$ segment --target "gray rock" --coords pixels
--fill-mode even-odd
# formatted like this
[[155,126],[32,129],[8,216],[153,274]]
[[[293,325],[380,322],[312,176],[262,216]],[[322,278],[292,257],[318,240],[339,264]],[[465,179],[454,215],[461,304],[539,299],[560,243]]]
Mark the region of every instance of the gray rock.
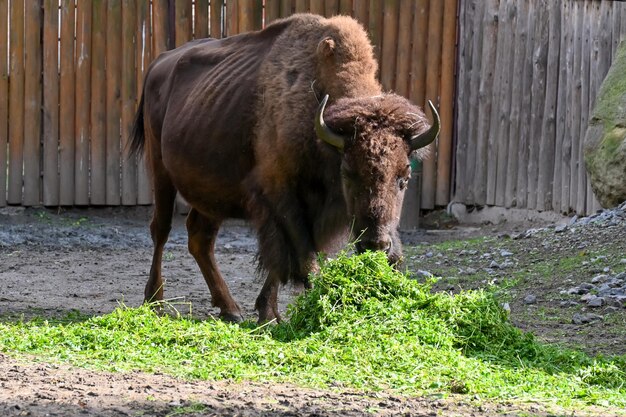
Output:
[[416,273],[419,277],[426,278],[431,278],[434,276],[431,272],[423,270],[417,270]]
[[506,250],[501,250],[500,255],[500,256],[505,257],[509,257],[513,255],[513,253]]
[[585,324],[590,323],[594,321],[603,320],[603,317],[599,315],[591,313],[582,314],[578,313],[575,313],[572,318],[572,322],[575,324]]
[[615,296],[611,296],[607,297],[607,304],[611,306],[617,307],[621,307],[626,308],[626,295],[613,295]]
[[536,296],[532,294],[529,294],[525,296],[523,301],[524,301],[525,304],[536,304],[537,302],[537,298]]
[[580,301],[584,302],[588,302],[593,299],[597,298],[597,296],[593,294],[589,293],[588,293],[586,294],[585,294],[580,297]]
[[595,284],[599,283],[603,283],[607,281],[609,278],[609,276],[605,274],[599,274],[601,275],[597,275],[592,278],[591,283]]
[[555,233],[561,233],[565,232],[568,228],[569,227],[565,224],[560,224],[562,225],[558,225],[555,229]]
[[587,305],[590,307],[595,307],[593,308],[602,307],[604,304],[605,306],[606,301],[603,297],[595,297],[593,298],[587,302]]
[[611,293],[612,289],[608,284],[604,283],[605,284],[600,285],[597,290],[598,291],[598,295],[602,296],[607,295]]
[[499,265],[495,260],[493,262],[492,260],[489,266],[489,268],[494,269],[500,269],[501,267],[500,263]]
[[573,295],[580,295],[589,293],[592,289],[596,289],[596,286],[592,284],[588,283],[584,283],[580,285],[579,286],[570,288],[567,292],[568,294]]

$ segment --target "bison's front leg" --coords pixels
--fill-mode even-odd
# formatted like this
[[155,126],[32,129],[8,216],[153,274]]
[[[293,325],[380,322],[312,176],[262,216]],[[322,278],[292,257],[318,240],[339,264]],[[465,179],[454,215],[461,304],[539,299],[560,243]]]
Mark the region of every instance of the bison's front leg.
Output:
[[259,316],[258,323],[264,323],[274,321],[279,322],[282,320],[278,310],[278,306],[277,302],[280,279],[276,279],[276,276],[271,273],[267,277],[255,304],[255,308],[258,312]]
[[295,203],[299,200],[290,193],[286,192],[279,197],[270,201],[266,194],[262,200],[258,199],[254,218],[258,233],[259,241],[259,255],[260,267],[269,274],[256,301],[255,307],[259,313],[259,322],[280,321],[277,303],[278,291],[280,284],[285,284],[290,281],[297,285],[308,287],[308,275],[316,266],[315,248],[313,242],[311,228],[308,224],[300,206]]

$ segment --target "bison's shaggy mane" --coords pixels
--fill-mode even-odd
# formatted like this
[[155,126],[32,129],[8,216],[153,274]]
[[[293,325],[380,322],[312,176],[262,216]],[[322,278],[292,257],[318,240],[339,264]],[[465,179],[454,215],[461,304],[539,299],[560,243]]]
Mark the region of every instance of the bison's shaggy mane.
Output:
[[[359,97],[341,98],[328,108],[324,115],[326,122],[334,131],[344,134],[347,138],[346,146],[351,147],[351,143],[360,138],[381,138],[375,132],[388,132],[404,138],[407,143],[412,136],[422,133],[430,127],[429,122],[422,110],[403,97],[388,92],[374,97]],[[413,157],[421,160],[428,156],[427,148],[421,148],[414,152]],[[387,147],[391,145],[382,140],[374,141],[373,146]]]

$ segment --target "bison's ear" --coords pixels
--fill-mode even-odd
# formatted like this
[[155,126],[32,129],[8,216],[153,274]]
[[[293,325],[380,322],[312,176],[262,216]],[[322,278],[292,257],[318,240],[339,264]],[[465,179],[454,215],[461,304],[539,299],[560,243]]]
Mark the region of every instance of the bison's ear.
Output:
[[317,51],[319,55],[325,57],[329,57],[333,55],[335,50],[335,42],[332,38],[328,37],[320,41],[317,48]]

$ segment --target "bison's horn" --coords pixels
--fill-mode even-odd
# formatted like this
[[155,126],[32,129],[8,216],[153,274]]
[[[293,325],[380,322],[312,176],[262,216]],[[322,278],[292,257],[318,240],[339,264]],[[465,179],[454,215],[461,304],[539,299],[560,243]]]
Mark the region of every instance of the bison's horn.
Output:
[[424,147],[428,145],[435,140],[439,133],[440,129],[440,120],[439,115],[436,109],[431,101],[429,99],[428,104],[430,109],[433,116],[433,123],[430,128],[426,131],[418,135],[413,136],[410,141],[410,146],[411,150],[416,150],[420,148]]
[[318,137],[325,142],[335,147],[340,150],[343,150],[345,142],[345,138],[341,135],[334,132],[325,124],[323,117],[323,113],[327,102],[329,97],[327,93],[323,99],[318,108],[317,113],[315,119],[315,131]]

